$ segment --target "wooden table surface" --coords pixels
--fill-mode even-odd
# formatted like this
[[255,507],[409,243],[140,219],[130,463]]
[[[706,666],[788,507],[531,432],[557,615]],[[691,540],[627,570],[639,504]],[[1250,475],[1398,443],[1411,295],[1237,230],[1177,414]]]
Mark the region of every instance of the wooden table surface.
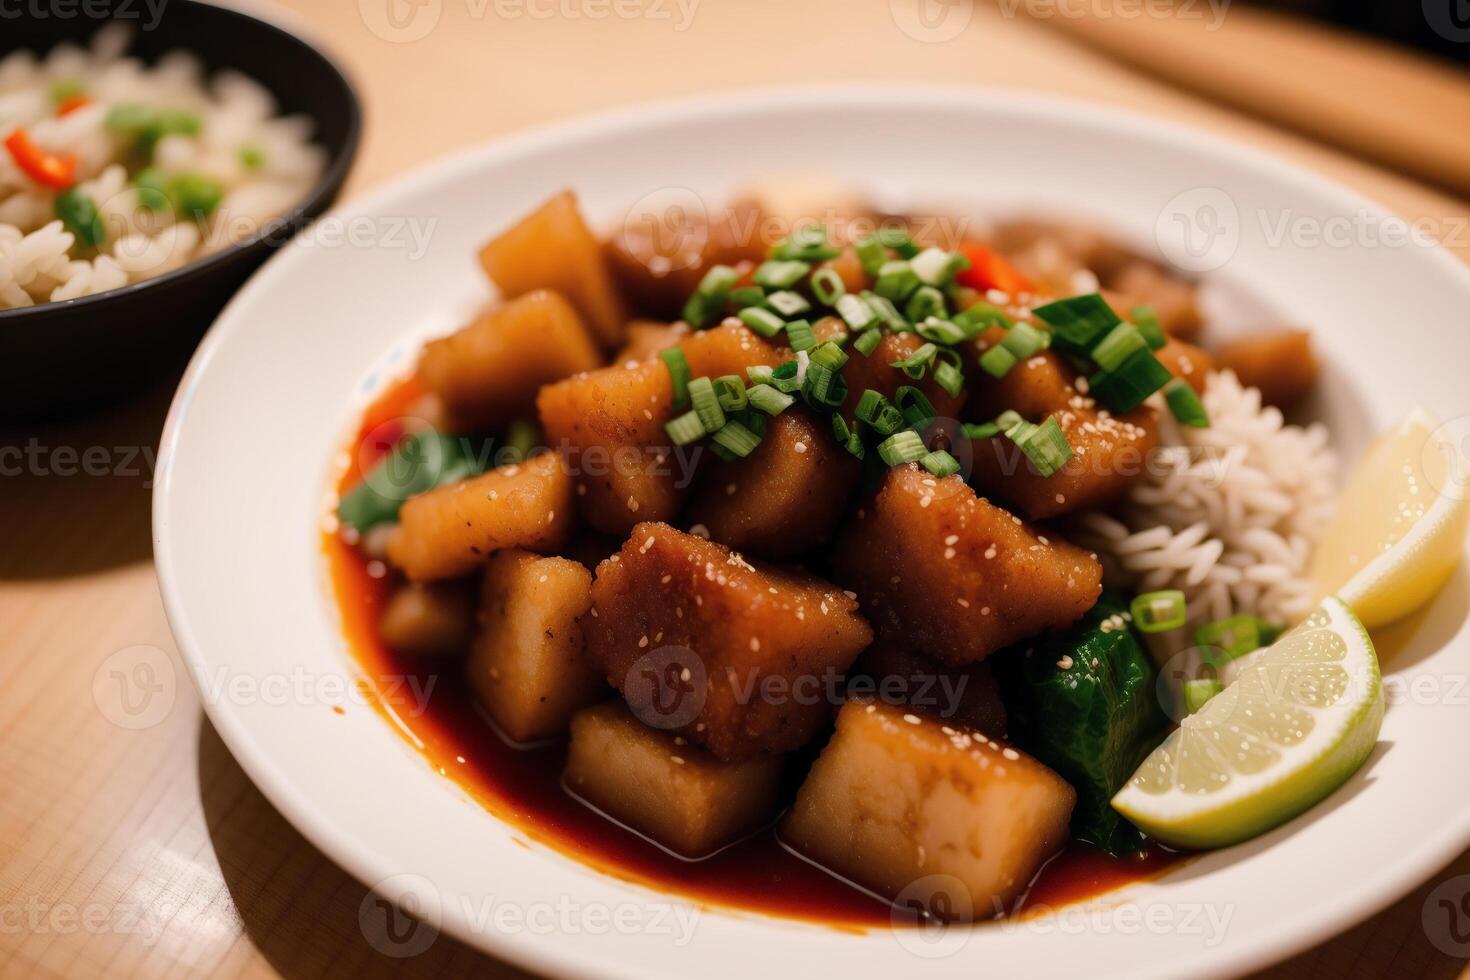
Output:
[[[516,972],[443,937],[413,959],[388,959],[366,942],[358,920],[365,889],[315,850],[263,799],[213,731],[183,674],[161,605],[150,554],[149,508],[151,463],[171,384],[100,418],[48,430],[11,433],[0,446],[0,740],[0,975],[234,976],[239,975],[511,975]],[[342,56],[362,87],[368,114],[367,139],[348,193],[357,192],[453,149],[544,121],[646,100],[783,82],[838,80],[940,82],[1038,89],[1128,107],[1232,135],[1337,177],[1412,219],[1424,219],[1467,259],[1466,203],[1170,90],[1001,5],[930,4],[927,20],[915,15],[914,1],[642,0],[612,8],[581,0],[291,0],[297,17]],[[1470,945],[1454,947],[1446,927],[1420,924],[1428,893],[1436,884],[1470,872],[1470,854],[1382,914],[1271,971],[1278,977],[1462,974]],[[177,682],[171,709],[147,729],[121,727],[108,690],[117,653],[139,645],[162,650]],[[89,449],[107,475],[80,475],[77,460]],[[1218,32],[1220,45],[1233,44],[1228,12]],[[641,14],[592,18],[608,8]]]

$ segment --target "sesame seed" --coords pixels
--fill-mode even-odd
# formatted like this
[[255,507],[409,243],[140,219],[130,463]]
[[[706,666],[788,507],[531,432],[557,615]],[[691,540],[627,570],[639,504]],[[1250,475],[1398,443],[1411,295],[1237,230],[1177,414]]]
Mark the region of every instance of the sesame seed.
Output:
[[1057,665],[1060,669],[1067,670],[1072,668],[1074,664],[1073,658],[1069,655],[1064,655],[1057,661]]
[[670,756],[671,760],[674,764],[679,765],[684,765],[685,761],[682,757],[678,756]]
[[921,724],[921,720],[915,715],[906,713],[902,716],[904,721],[912,725],[917,725]]
[[1003,757],[1011,761],[1017,761],[1020,757],[1019,753],[1014,749],[1006,746],[1002,751]]

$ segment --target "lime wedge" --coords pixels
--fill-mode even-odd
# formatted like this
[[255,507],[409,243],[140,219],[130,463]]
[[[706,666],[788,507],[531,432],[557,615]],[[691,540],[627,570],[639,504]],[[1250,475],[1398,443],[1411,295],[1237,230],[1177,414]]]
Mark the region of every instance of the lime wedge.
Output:
[[1299,625],[1239,666],[1227,687],[1192,715],[1147,758],[1112,802],[1114,807],[1148,835],[1166,844],[1195,849],[1218,848],[1251,838],[1293,818],[1326,797],[1362,765],[1376,743],[1385,709],[1381,678],[1373,643],[1355,615],[1342,600],[1329,596]]

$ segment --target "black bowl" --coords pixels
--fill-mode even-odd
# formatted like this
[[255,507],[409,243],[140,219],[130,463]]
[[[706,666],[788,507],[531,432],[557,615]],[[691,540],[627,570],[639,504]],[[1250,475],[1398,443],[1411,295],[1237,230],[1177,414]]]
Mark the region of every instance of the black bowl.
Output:
[[0,57],[21,48],[42,54],[64,40],[85,45],[111,18],[134,27],[129,54],[151,63],[171,50],[186,49],[200,58],[210,72],[231,67],[259,82],[275,96],[283,113],[304,115],[315,121],[314,140],[325,148],[329,161],[319,182],[295,208],[251,238],[167,274],[104,293],[0,313],[0,426],[78,414],[116,399],[177,368],[230,297],[273,250],[329,207],[339,193],[357,152],[361,128],[361,105],[353,86],[335,63],[309,43],[271,24],[236,11],[189,0],[168,0],[154,22],[151,6],[134,0],[91,0],[71,15],[7,19],[0,33]]

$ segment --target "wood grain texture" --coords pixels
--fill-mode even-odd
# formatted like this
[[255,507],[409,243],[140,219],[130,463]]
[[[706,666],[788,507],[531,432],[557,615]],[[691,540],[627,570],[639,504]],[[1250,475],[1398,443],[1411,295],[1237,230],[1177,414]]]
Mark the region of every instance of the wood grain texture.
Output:
[[[163,616],[150,553],[151,460],[170,392],[162,388],[98,420],[0,437],[0,512],[8,518],[0,547],[0,976],[515,976],[516,972],[441,936],[421,955],[396,960],[375,950],[360,925],[367,891],[303,840],[250,783],[204,718]],[[1467,213],[1463,202],[1164,88],[1023,19],[978,6],[963,32],[945,43],[924,43],[902,32],[889,4],[701,0],[686,30],[667,20],[506,17],[473,0],[423,0],[440,14],[437,27],[415,43],[388,43],[366,26],[370,0],[292,0],[297,18],[339,52],[362,85],[369,115],[363,158],[349,188],[354,193],[456,148],[536,123],[611,106],[777,81],[894,80],[1029,87],[1124,106],[1229,134],[1333,175],[1408,216],[1443,223]],[[1349,933],[1272,971],[1275,977],[1452,976],[1465,965],[1433,947],[1420,922],[1427,892],[1437,883],[1470,871],[1469,854],[1425,887]],[[114,671],[137,666],[124,651],[141,646],[157,669],[150,683],[174,683],[171,707],[140,729],[116,699]],[[94,446],[92,472],[68,475]]]

